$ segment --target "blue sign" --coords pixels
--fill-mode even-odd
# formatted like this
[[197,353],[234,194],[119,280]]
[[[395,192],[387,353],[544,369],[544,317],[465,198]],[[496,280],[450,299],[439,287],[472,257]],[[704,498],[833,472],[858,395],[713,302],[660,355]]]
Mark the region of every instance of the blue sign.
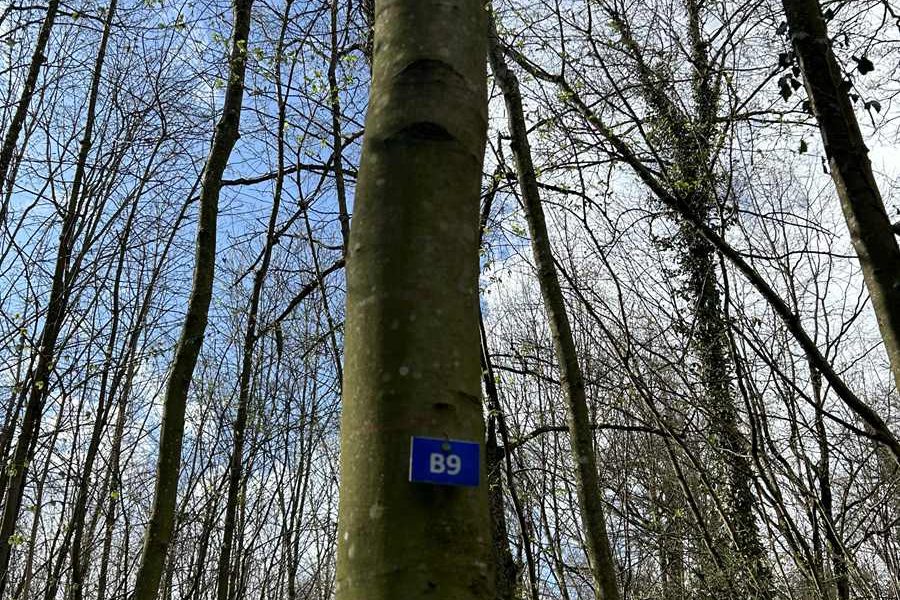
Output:
[[409,480],[413,482],[461,486],[478,486],[480,471],[480,444],[476,442],[420,437],[413,436],[411,440],[410,457],[410,473]]

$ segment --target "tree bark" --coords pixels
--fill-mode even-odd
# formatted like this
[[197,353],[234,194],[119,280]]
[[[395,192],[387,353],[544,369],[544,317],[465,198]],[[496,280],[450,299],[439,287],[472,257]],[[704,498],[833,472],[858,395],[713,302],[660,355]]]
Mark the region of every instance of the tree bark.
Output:
[[866,147],[851,102],[841,68],[835,59],[819,0],[782,0],[794,50],[799,62],[812,108],[818,123],[831,169],[831,173],[871,300],[892,369],[896,387],[900,390],[900,249],[874,176]]
[[174,529],[176,502],[187,395],[205,333],[214,278],[218,205],[223,174],[239,134],[240,115],[243,97],[251,14],[252,0],[235,0],[233,7],[234,21],[229,61],[229,75],[222,114],[216,126],[211,149],[206,162],[199,199],[200,211],[195,251],[195,263],[192,288],[185,318],[165,391],[153,507],[145,535],[135,587],[134,600],[156,600]]
[[492,24],[489,36],[491,68],[504,96],[512,147],[518,173],[518,179],[532,241],[532,249],[544,305],[549,317],[555,352],[559,364],[560,382],[568,404],[568,423],[580,513],[585,531],[587,554],[597,595],[601,600],[619,600],[620,594],[617,578],[617,568],[613,558],[606,527],[604,510],[584,381],[554,261],[530,149],[518,81],[514,73],[508,69],[496,37],[496,32]]
[[480,392],[478,284],[479,195],[486,130],[486,10],[480,0],[377,0],[373,76],[347,266],[346,357],[342,419],[341,472],[336,589],[337,600],[382,600],[428,596],[437,600],[482,600],[493,596],[491,529],[483,458],[479,486],[462,488],[408,482],[410,436],[416,435],[484,442],[484,425]]

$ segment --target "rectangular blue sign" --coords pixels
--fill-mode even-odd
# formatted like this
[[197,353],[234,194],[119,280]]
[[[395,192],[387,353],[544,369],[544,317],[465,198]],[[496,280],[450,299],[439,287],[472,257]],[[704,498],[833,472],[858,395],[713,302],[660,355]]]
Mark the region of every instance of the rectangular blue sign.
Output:
[[480,473],[480,443],[463,441],[412,436],[411,440],[410,455],[410,471],[409,480],[413,482],[461,486],[478,486]]

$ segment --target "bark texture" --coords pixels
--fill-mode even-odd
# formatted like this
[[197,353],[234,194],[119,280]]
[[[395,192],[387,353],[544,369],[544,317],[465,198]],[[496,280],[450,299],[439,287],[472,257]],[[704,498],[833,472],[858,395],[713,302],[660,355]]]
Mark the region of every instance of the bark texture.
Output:
[[493,597],[491,532],[485,471],[481,463],[481,485],[472,489],[409,483],[408,479],[410,435],[484,441],[479,362],[478,279],[479,197],[486,129],[486,10],[480,0],[378,0],[376,4],[373,78],[347,264],[346,358],[342,418],[342,463],[336,584],[338,600],[438,599],[477,600]]
[[866,147],[852,105],[842,70],[835,58],[819,0],[782,0],[795,54],[799,62],[812,108],[819,126],[832,175],[854,247],[857,253],[891,366],[896,386],[900,390],[900,249],[874,176]]

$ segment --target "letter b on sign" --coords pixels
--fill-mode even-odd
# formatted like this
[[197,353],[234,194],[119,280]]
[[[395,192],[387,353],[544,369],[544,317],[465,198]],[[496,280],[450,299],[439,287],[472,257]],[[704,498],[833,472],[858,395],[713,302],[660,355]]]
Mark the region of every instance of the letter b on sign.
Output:
[[430,456],[430,469],[429,469],[432,474],[441,474],[445,472],[445,462],[444,455],[439,453],[431,453]]

